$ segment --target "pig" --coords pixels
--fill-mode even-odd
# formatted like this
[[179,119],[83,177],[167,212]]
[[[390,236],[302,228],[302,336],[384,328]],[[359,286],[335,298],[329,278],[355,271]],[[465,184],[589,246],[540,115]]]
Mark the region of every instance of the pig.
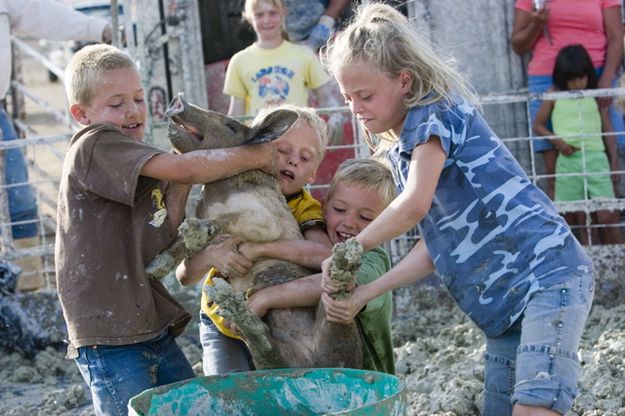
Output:
[[[256,368],[346,367],[361,368],[363,362],[361,337],[356,323],[342,324],[328,322],[321,302],[315,307],[270,310],[262,320],[250,310],[245,301],[244,293],[311,275],[311,271],[291,263],[274,259],[265,259],[257,262],[245,276],[226,279],[214,278],[214,286],[204,285],[212,301],[219,305],[220,314],[235,324],[248,345]],[[154,278],[160,278],[167,274],[185,257],[189,257],[206,247],[213,239],[222,234],[237,236],[246,241],[265,242],[281,239],[294,240],[303,238],[298,226],[287,205],[276,178],[260,170],[252,170],[226,179],[204,184],[195,218],[189,218],[180,226],[178,238],[167,251],[158,256],[148,267],[148,274]],[[172,102],[166,113],[170,116],[169,139],[175,150],[181,153],[199,149],[225,148],[274,140],[286,132],[299,116],[295,112],[282,109],[271,112],[259,123],[250,127],[224,115],[189,104],[179,95]],[[332,266],[343,281],[354,281],[362,252],[360,245],[338,244],[333,250],[336,261]]]

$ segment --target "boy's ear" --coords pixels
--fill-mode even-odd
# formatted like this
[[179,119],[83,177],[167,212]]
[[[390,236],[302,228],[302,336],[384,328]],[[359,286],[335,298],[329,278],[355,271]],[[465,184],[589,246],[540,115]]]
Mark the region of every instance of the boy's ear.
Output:
[[86,115],[84,107],[79,104],[72,104],[69,109],[71,114],[74,118],[79,124],[86,125],[90,124],[90,122],[87,116]]

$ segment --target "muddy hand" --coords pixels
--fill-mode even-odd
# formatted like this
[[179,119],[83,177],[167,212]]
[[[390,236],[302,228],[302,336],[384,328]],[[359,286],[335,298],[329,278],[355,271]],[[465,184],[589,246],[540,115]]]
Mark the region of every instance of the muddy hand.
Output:
[[351,238],[343,243],[336,243],[332,250],[333,253],[329,267],[329,273],[330,279],[336,282],[340,289],[331,295],[335,299],[344,299],[350,296],[351,291],[355,285],[357,274],[361,264],[361,257],[363,253],[363,246],[355,238]]
[[359,299],[358,293],[358,288],[355,290],[350,297],[342,300],[335,300],[327,293],[322,293],[321,299],[325,309],[327,321],[344,324],[350,324],[355,317],[362,309],[364,305]]

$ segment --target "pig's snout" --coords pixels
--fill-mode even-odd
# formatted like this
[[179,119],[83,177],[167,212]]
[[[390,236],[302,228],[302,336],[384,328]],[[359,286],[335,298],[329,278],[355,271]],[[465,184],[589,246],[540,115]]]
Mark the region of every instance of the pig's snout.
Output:
[[184,99],[184,94],[180,91],[172,100],[169,107],[166,111],[166,115],[169,117],[173,117],[183,112],[186,108],[187,104]]

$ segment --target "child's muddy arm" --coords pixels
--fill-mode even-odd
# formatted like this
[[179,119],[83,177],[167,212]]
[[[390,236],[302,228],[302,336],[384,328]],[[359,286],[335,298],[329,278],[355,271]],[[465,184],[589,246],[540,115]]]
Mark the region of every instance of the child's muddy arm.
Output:
[[321,270],[321,262],[331,254],[331,248],[321,243],[315,241],[301,240],[278,240],[273,242],[259,243],[245,242],[239,246],[240,253],[250,261],[255,262],[262,258],[272,258],[280,260],[288,261],[313,270]]
[[320,284],[321,278],[321,274],[316,274],[282,284],[264,288],[256,292],[248,298],[247,302],[250,309],[260,317],[263,317],[269,309],[277,309],[312,306],[317,304],[321,296],[321,288]]
[[441,145],[440,138],[432,135],[427,142],[417,145],[413,150],[406,185],[403,192],[396,197],[382,212],[382,213],[369,224],[354,238],[361,243],[366,251],[378,246],[385,242],[406,232],[415,226],[426,216],[430,209],[435,191],[447,156]]

